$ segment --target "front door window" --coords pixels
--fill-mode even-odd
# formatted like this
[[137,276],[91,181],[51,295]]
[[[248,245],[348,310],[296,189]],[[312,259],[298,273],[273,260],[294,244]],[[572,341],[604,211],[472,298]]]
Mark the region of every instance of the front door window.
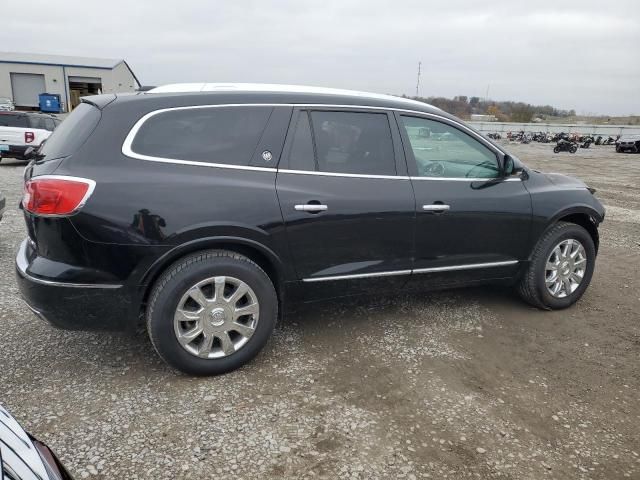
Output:
[[401,126],[405,131],[410,143],[415,161],[418,176],[425,177],[484,179],[496,178],[500,176],[500,169],[495,153],[471,136],[456,128],[447,124],[429,119],[406,116],[400,116]]

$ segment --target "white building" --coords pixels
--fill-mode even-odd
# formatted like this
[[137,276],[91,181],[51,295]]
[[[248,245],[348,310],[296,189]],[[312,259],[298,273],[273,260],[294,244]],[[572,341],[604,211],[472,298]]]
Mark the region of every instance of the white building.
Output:
[[106,59],[23,53],[0,52],[0,97],[11,98],[18,109],[38,109],[38,96],[42,93],[59,94],[63,111],[68,111],[76,106],[81,96],[103,93],[131,92],[141,85],[125,59]]

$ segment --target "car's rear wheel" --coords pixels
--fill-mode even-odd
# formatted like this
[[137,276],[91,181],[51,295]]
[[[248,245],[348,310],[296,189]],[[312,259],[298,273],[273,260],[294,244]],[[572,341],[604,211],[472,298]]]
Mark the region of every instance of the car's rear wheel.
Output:
[[554,152],[555,153],[559,153],[560,151],[560,149],[557,145],[556,148],[555,146],[553,150]]
[[518,289],[522,298],[529,303],[539,308],[546,309],[560,309],[569,307],[577,301],[585,292],[591,280],[595,264],[595,248],[593,240],[588,232],[583,227],[571,223],[559,222],[548,229],[539,241],[535,248],[530,262],[519,283]]
[[246,257],[230,251],[216,250],[197,253],[185,258],[172,265],[157,281],[152,291],[147,311],[147,329],[152,342],[160,357],[171,366],[188,374],[201,375],[215,375],[231,371],[247,363],[263,348],[272,332],[277,318],[278,300],[273,284],[267,274],[255,263]]

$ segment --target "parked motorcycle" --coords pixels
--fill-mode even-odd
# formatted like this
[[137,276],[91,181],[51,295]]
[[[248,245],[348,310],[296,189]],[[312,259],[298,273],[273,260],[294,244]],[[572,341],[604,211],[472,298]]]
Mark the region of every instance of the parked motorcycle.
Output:
[[589,137],[584,137],[583,142],[580,146],[580,148],[589,148],[592,143],[594,143],[594,141],[593,137],[587,136]]
[[553,149],[554,153],[558,153],[562,151],[567,151],[571,153],[575,153],[578,149],[578,145],[574,142],[563,139],[560,139],[556,145]]

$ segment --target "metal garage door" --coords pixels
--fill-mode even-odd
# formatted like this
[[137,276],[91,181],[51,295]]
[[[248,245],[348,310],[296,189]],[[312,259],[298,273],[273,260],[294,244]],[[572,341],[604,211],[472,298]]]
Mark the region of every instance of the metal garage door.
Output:
[[101,78],[91,77],[87,77],[69,76],[68,78],[69,82],[78,83],[99,84],[103,83]]
[[45,85],[45,78],[43,74],[14,73],[10,73],[14,104],[17,106],[30,107],[37,107],[39,103],[38,95],[42,93],[46,92]]

